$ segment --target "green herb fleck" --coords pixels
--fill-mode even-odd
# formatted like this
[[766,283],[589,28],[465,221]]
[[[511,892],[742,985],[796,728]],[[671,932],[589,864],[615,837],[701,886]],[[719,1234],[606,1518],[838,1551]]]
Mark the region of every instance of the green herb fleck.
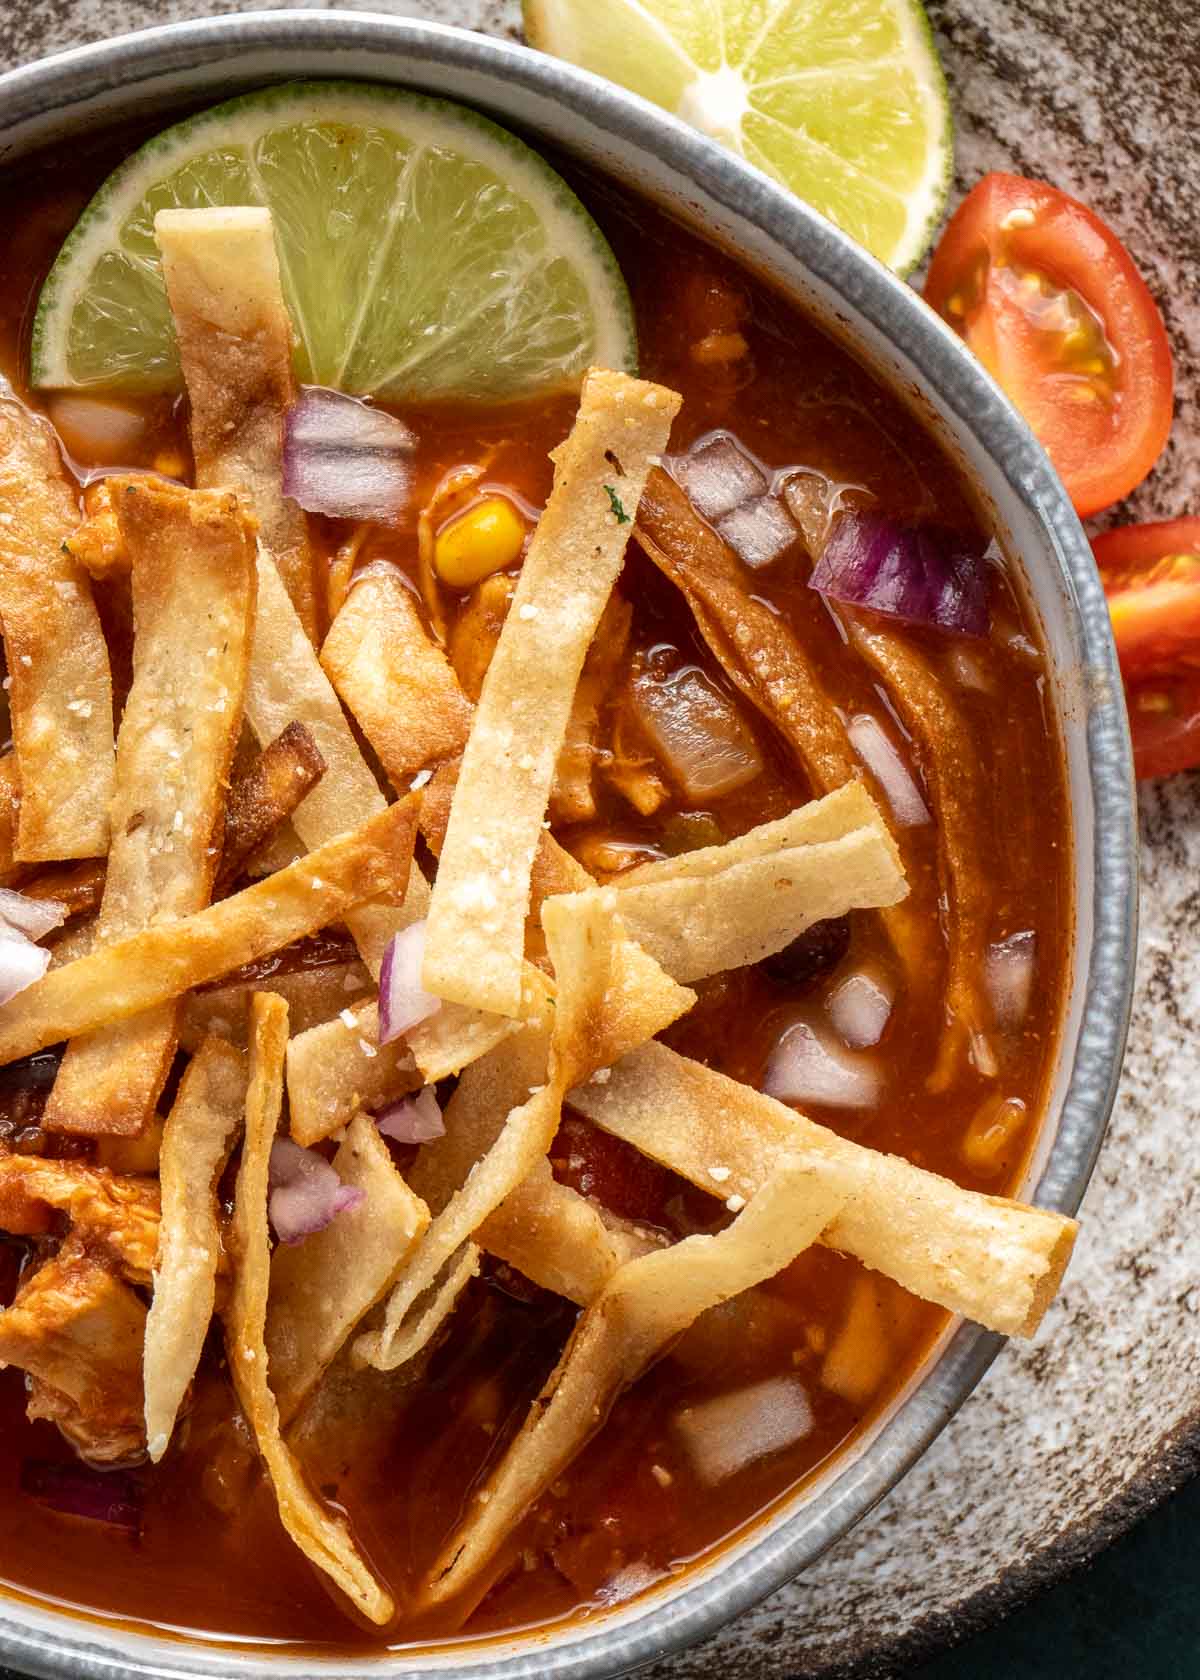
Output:
[[604,488],[609,498],[611,509],[617,520],[618,524],[625,524],[631,522],[614,487],[606,484]]

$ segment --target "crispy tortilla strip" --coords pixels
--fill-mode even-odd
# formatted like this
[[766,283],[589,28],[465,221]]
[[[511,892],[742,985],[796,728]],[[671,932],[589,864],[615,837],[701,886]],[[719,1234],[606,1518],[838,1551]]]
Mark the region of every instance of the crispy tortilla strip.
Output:
[[442,1602],[474,1583],[535,1500],[557,1479],[604,1422],[618,1393],[637,1379],[667,1346],[705,1311],[775,1275],[812,1244],[838,1214],[846,1193],[823,1172],[821,1162],[803,1154],[778,1160],[769,1179],[730,1227],[714,1236],[698,1235],[631,1261],[614,1275],[578,1322],[565,1351],[503,1459],[474,1499],[469,1513],[430,1572],[425,1602]]
[[309,639],[318,640],[320,613],[306,516],[296,503],[283,495],[283,421],[297,394],[292,365],[292,327],[282,295],[271,215],[265,208],[164,209],[155,216],[155,229],[190,405],[190,427],[198,487],[241,489],[248,493],[261,523],[263,541],[272,553]]
[[248,1091],[245,1055],[218,1039],[206,1039],[188,1066],[164,1128],[159,1163],[162,1211],[153,1298],[147,1320],[143,1363],[146,1432],[150,1459],[157,1464],[167,1449],[179,1409],[196,1370],[213,1313],[221,1245],[216,1186],[240,1128]]
[[223,887],[233,882],[243,870],[250,856],[258,850],[292,814],[319,781],[326,767],[312,735],[303,724],[294,720],[264,748],[243,775],[233,778],[225,813],[224,845],[218,881]]
[[248,1042],[248,1012],[250,998],[255,991],[270,991],[284,998],[289,1007],[289,1022],[297,1035],[320,1023],[328,1022],[339,1010],[354,1005],[370,992],[371,980],[365,966],[356,960],[308,968],[284,969],[264,978],[244,978],[189,993],[184,1001],[180,1018],[179,1040],[182,1048],[194,1053],[205,1036],[214,1035],[244,1049]]
[[673,392],[606,371],[592,369],[583,382],[580,407],[572,432],[557,454],[554,487],[531,543],[512,605],[488,670],[465,751],[429,912],[422,984],[434,995],[501,1015],[518,1016],[521,1010],[523,933],[530,892],[530,876],[557,759],[584,659],[617,575],[652,458],[663,451],[681,399]]
[[287,1048],[287,1077],[291,1135],[301,1146],[310,1147],[349,1123],[360,1108],[377,1111],[383,1104],[423,1084],[407,1046],[399,1040],[383,1046],[378,1045],[378,1003],[370,1000],[351,1009],[344,1004],[338,1015],[292,1037]]
[[366,1200],[356,1208],[342,1212],[325,1229],[293,1246],[278,1244],[272,1257],[266,1333],[270,1373],[282,1424],[285,1428],[362,1318],[383,1297],[408,1253],[429,1225],[429,1209],[406,1185],[372,1119],[361,1112],[354,1118],[332,1164],[343,1184],[364,1190]]
[[478,1273],[481,1260],[480,1249],[468,1240],[447,1262],[438,1276],[418,1299],[391,1348],[391,1369],[397,1370],[426,1352],[432,1352],[434,1340],[452,1316],[464,1289]]
[[[119,729],[113,833],[96,935],[106,944],[195,913],[209,902],[224,815],[225,793],[238,734],[253,631],[255,599],[254,531],[233,493],[198,492],[144,479],[110,480],[121,532],[130,554],[135,619],[134,678]],[[177,1005],[173,1001],[69,1044],[42,1121],[48,1130],[81,1135],[134,1135],[144,1127],[155,1107],[176,1047]]]
[[11,724],[22,797],[17,818],[15,860],[25,863],[103,856],[109,844],[109,809],[114,789],[113,697],[108,652],[87,576],[67,550],[66,542],[80,519],[74,493],[68,485],[54,433],[17,400],[6,380],[0,382],[0,614],[10,687]]
[[[676,979],[687,983],[727,969],[753,964],[781,949],[819,919],[898,902],[907,890],[896,847],[869,796],[857,783],[850,785],[732,843],[644,866],[615,881],[621,918],[629,934]],[[594,887],[564,900],[569,906],[608,889]],[[810,833],[823,838],[795,843],[796,836]]]
[[958,1058],[967,1046],[980,1073],[995,1074],[997,1064],[986,1033],[991,1013],[978,984],[985,967],[990,901],[988,874],[979,868],[977,857],[967,851],[983,801],[976,756],[966,727],[945,687],[920,653],[886,630],[842,608],[842,616],[855,649],[877,671],[900,718],[916,744],[920,768],[936,819],[940,879],[946,902],[945,916],[948,952],[945,1004],[948,1029],[944,1035],[934,1076],[934,1089],[949,1083]]
[[281,1110],[284,1055],[287,1041],[287,1006],[280,998],[265,993],[254,999],[244,1140],[236,1190],[232,1240],[236,1276],[226,1320],[226,1351],[235,1390],[270,1475],[284,1528],[312,1563],[322,1570],[369,1620],[381,1626],[394,1615],[394,1602],[356,1549],[346,1522],[321,1504],[310,1489],[300,1466],[282,1439],[278,1409],[271,1389],[265,1336],[271,1268],[267,1207],[269,1158]]
[[10,751],[0,756],[0,886],[11,883],[17,872],[15,853],[17,827],[20,804],[20,788],[16,754]]
[[773,721],[796,752],[816,792],[828,792],[860,776],[860,766],[840,718],[794,634],[780,618],[752,597],[743,569],[733,550],[695,513],[684,491],[660,467],[650,473],[638,513],[636,538],[648,557],[684,593],[702,636],[732,681]]
[[24,897],[61,904],[68,919],[97,912],[102,901],[107,869],[103,860],[95,859],[57,866],[40,871],[34,880],[20,882],[20,890]]
[[[646,1044],[612,1068],[606,1084],[586,1083],[571,1092],[569,1103],[588,1118],[705,1190],[722,1197],[752,1195],[768,1180],[779,1158],[801,1147],[844,1175],[850,1194],[845,1208],[821,1240],[898,1282],[912,1293],[1006,1335],[1032,1336],[1056,1292],[1073,1247],[1077,1223],[1057,1213],[966,1190],[903,1159],[850,1142],[782,1104],[659,1044]],[[718,1186],[711,1174],[728,1167]]]
[[426,631],[415,598],[400,572],[374,572],[357,582],[330,629],[321,650],[321,664],[373,748],[397,792],[406,792],[413,774],[462,752],[470,729],[472,710],[446,657]]
[[[353,736],[341,706],[302,627],[270,555],[260,547],[258,559],[258,619],[246,696],[246,715],[259,742],[266,746],[294,719],[306,726],[326,767],[320,782],[295,810],[292,822],[305,847],[317,848],[349,830],[358,829],[385,808],[385,800]],[[425,915],[429,897],[427,884],[419,869],[413,868],[404,906],[362,906],[346,919],[365,962],[376,978],[385,946],[394,933]]]
[[610,596],[585,659],[556,766],[549,807],[552,821],[566,823],[589,820],[597,816],[592,777],[601,754],[598,745],[600,707],[610,692],[627,647],[632,623],[632,606],[616,593]]
[[[416,1349],[408,1338],[401,1342],[406,1319],[420,1295],[431,1286],[449,1259],[545,1156],[557,1129],[564,1092],[588,1073],[619,1058],[628,1048],[645,1042],[691,1007],[695,995],[671,981],[651,959],[624,938],[613,909],[617,898],[612,892],[592,902],[563,909],[564,900],[548,900],[543,910],[558,992],[553,1010],[536,1013],[538,972],[529,969],[525,985],[530,997],[524,1008],[535,1022],[552,1016],[546,1082],[513,1107],[490,1149],[437,1214],[428,1233],[390,1295],[382,1327],[359,1338],[355,1348],[360,1358],[385,1370],[394,1367],[398,1343],[411,1355]],[[534,1037],[513,1053],[516,1058],[537,1053]]]
[[0,1066],[68,1037],[123,1019],[175,997],[343,918],[351,907],[376,898],[402,899],[407,883],[416,824],[416,801],[410,798],[388,808],[358,831],[330,842],[289,868],[191,916],[95,949],[71,963],[55,968],[0,1009]]

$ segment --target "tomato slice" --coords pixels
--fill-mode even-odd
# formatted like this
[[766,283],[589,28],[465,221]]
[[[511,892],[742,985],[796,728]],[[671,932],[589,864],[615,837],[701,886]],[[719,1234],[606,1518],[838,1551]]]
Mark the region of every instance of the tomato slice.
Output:
[[1112,530],[1095,539],[1093,546],[1108,600],[1118,654],[1126,687],[1138,778],[1166,775],[1200,765],[1200,519],[1180,519]]
[[1098,218],[1078,202],[1045,183],[993,172],[976,185],[952,218],[934,254],[925,287],[925,299],[958,331],[1026,418],[1047,451],[1081,517],[1090,515],[1127,495],[1151,470],[1167,441],[1173,410],[1173,371],[1169,343],[1159,310],[1124,246]]

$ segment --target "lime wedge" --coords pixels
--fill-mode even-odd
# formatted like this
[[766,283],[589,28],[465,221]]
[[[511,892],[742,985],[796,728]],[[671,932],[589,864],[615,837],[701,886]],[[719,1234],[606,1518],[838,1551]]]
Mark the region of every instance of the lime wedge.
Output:
[[67,239],[41,293],[33,332],[32,371],[35,385],[158,391],[179,389],[182,377],[152,229],[156,211],[168,207],[267,205],[273,214],[284,286],[298,339],[296,365],[300,380],[361,394],[408,400],[447,397],[502,399],[576,381],[591,363],[634,372],[637,342],[628,295],[612,252],[578,199],[538,155],[513,136],[467,108],[370,84],[316,82],[285,85],[231,100],[170,128],[137,151],[104,183]]
[[951,124],[946,86],[928,24],[918,0],[607,0],[524,0],[525,31],[531,44],[638,92],[723,142],[815,207],[897,271],[905,274],[918,263],[942,214],[952,166]]

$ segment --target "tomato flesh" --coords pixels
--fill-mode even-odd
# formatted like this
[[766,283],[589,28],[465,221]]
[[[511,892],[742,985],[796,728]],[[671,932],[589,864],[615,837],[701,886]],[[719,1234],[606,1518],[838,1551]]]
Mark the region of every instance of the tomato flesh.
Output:
[[1151,470],[1166,443],[1173,411],[1173,372],[1169,342],[1156,304],[1120,240],[1084,206],[1045,183],[993,172],[976,185],[951,220],[932,258],[924,297],[964,339],[1025,416],[1046,449],[1081,517],[1091,514],[1126,496]]
[[1118,655],[1126,687],[1137,777],[1161,776],[1200,765],[1200,519],[1181,519],[1112,530],[1095,539],[1093,546],[1108,600]]

